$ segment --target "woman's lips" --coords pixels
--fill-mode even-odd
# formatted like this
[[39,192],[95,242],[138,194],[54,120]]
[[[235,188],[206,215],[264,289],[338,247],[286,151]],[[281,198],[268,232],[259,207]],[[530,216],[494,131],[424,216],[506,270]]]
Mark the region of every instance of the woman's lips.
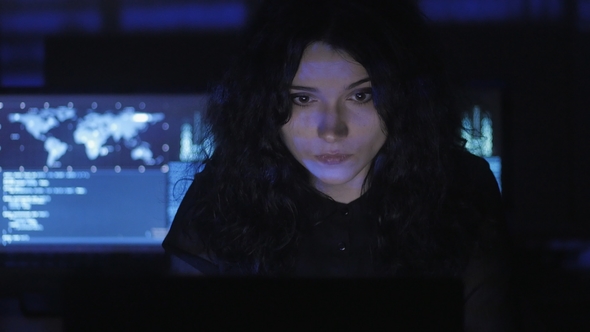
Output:
[[350,154],[324,154],[320,155],[316,155],[315,157],[322,163],[330,165],[334,165],[342,163],[348,159],[353,155]]

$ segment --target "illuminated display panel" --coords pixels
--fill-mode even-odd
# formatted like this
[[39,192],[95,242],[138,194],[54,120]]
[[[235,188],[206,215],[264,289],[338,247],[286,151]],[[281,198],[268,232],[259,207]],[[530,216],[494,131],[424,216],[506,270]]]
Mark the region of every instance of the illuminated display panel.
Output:
[[462,136],[466,142],[466,147],[471,153],[485,158],[488,162],[501,190],[502,186],[502,94],[499,89],[485,89],[472,89],[467,92],[468,105],[463,118],[463,127]]
[[0,95],[0,175],[2,179],[2,216],[0,220],[1,241],[0,251],[79,251],[126,251],[159,249],[188,181],[179,181],[191,178],[196,149],[193,138],[200,135],[200,116],[206,102],[206,96],[198,95]]

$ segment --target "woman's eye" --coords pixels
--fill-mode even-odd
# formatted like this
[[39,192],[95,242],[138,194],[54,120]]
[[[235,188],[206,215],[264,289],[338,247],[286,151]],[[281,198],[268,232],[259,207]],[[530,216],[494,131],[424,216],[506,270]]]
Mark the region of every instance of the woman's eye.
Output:
[[294,103],[298,105],[304,105],[310,102],[311,99],[310,96],[304,95],[295,95],[291,96],[291,98]]
[[370,92],[366,92],[360,91],[362,92],[357,92],[353,94],[351,99],[352,99],[357,102],[362,103],[364,103],[369,101],[372,99],[372,95]]

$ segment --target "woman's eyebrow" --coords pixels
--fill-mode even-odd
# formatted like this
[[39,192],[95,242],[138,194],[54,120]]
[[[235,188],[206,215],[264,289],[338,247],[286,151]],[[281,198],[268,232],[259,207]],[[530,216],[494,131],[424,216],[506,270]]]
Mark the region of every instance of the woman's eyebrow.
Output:
[[300,90],[312,92],[317,92],[318,90],[318,89],[311,87],[299,86],[295,86],[293,85],[289,88],[295,90]]
[[[289,89],[306,91],[313,92],[317,92],[318,90],[317,88],[301,86],[292,85]],[[370,78],[367,77],[353,83],[346,87],[346,91],[354,88],[357,86],[362,84],[366,82],[370,82]]]
[[362,84],[366,82],[370,82],[370,78],[367,77],[367,78],[362,79],[351,84],[345,89],[348,90],[355,88],[357,86]]

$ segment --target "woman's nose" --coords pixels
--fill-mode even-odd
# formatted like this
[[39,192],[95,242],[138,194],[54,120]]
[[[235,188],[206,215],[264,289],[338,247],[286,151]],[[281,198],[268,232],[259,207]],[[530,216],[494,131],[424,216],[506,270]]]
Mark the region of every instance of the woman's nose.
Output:
[[348,128],[345,108],[339,103],[335,103],[333,104],[327,105],[321,110],[320,119],[318,126],[318,136],[328,142],[333,142],[348,136]]

